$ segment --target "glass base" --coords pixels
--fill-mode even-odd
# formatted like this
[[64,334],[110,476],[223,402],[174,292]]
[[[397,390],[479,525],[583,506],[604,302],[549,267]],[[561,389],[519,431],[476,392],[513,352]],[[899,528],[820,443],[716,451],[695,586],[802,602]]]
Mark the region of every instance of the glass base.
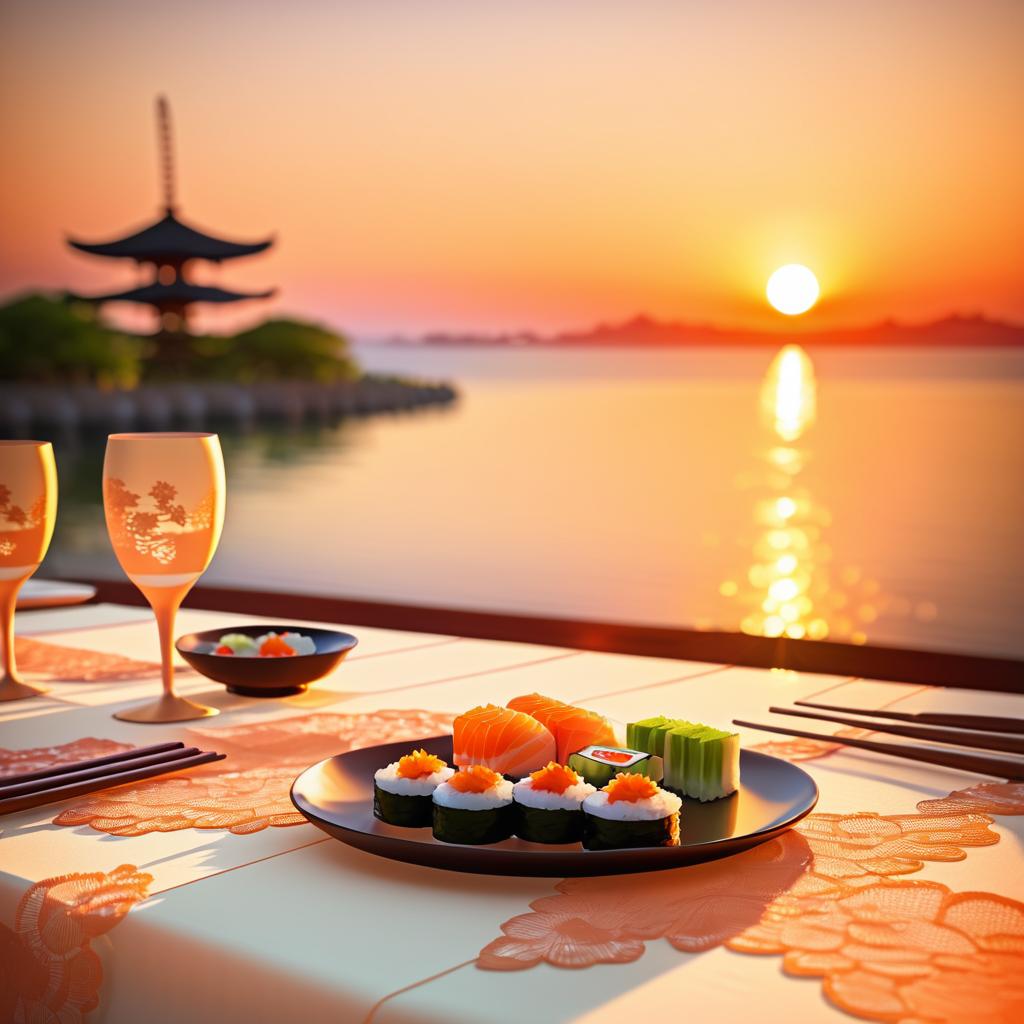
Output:
[[116,719],[129,722],[155,724],[195,720],[219,715],[219,709],[195,703],[185,698],[166,694],[154,702],[117,712],[112,716]]
[[46,688],[37,687],[23,682],[9,675],[5,674],[0,680],[0,702],[17,700],[40,696],[48,692]]

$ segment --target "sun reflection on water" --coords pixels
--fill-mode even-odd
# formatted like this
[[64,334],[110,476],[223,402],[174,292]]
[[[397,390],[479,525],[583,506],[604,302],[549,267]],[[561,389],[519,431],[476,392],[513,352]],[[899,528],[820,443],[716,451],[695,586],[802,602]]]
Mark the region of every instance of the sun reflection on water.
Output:
[[817,414],[816,381],[813,364],[807,354],[799,345],[789,344],[782,348],[773,361],[762,386],[761,399],[762,408],[779,439],[787,443],[796,442],[814,422]]
[[800,346],[789,343],[776,354],[762,384],[760,402],[763,420],[770,436],[753,511],[755,531],[751,539],[752,560],[745,572],[720,583],[719,594],[741,606],[740,627],[745,634],[820,640],[831,638],[861,644],[867,641],[866,628],[892,603],[875,580],[865,578],[859,568],[851,566],[831,574],[832,551],[824,536],[831,521],[829,511],[816,501],[802,478],[811,456],[804,436],[813,428],[817,415],[817,384],[813,362]]

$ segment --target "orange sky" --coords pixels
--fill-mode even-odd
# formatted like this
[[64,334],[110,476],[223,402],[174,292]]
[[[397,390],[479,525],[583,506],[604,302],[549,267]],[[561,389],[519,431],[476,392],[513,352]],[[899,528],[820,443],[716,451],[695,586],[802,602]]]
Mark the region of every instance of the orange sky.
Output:
[[[132,269],[66,252],[62,235],[107,239],[158,212],[152,98],[166,91],[176,119],[181,207],[187,218],[229,236],[249,238],[276,231],[280,243],[270,255],[195,275],[242,288],[280,285],[278,307],[364,333],[435,328],[563,328],[634,315],[791,327],[763,303],[763,281],[778,263],[802,261],[819,273],[824,301],[803,320],[807,327],[937,317],[959,309],[1024,321],[1024,4],[991,0],[837,3],[519,0],[514,3],[378,0],[276,4],[216,1],[163,3],[6,0],[0,10],[0,295],[41,284],[99,291],[136,280]],[[236,314],[220,312],[203,322],[227,328]]]

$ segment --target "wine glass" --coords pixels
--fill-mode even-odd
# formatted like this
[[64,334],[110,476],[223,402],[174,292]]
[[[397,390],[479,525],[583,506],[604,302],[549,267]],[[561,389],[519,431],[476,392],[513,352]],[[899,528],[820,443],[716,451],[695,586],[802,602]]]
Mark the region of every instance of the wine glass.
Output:
[[115,713],[116,719],[147,723],[187,721],[217,714],[217,710],[174,695],[173,638],[175,617],[183,599],[208,566],[218,545],[224,518],[225,480],[223,461],[218,435],[207,433],[121,433],[108,437],[103,473],[103,499],[108,534],[121,567],[152,607],[159,631],[162,668],[163,695],[155,702]]
[[28,440],[0,441],[0,620],[4,671],[0,681],[0,702],[36,696],[47,691],[23,682],[17,674],[14,645],[14,616],[18,592],[26,580],[37,570],[47,551],[55,524],[57,501],[57,476],[52,446],[49,442]]

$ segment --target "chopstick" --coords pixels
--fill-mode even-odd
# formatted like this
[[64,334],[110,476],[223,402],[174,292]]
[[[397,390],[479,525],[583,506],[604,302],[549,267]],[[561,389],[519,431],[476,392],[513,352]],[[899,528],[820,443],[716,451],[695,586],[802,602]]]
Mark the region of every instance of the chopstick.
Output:
[[933,712],[920,712],[914,713],[883,710],[869,710],[846,707],[800,700],[793,702],[797,705],[847,714],[864,715],[938,726],[1024,734],[1024,718],[1016,718]]
[[[134,761],[107,766],[103,775],[68,783],[67,778],[77,773],[69,773],[55,777],[48,788],[28,793],[12,794],[11,790],[19,787],[0,790],[0,815],[70,798],[103,789],[143,780],[158,775],[204,764],[223,759],[225,755],[213,752],[198,752],[195,747],[139,760],[149,762],[143,766]],[[31,786],[31,782],[23,785]]]
[[863,749],[900,758],[937,765],[1013,781],[1024,781],[1024,761],[1005,759],[957,751],[933,750],[911,745],[893,744],[849,737],[836,736],[733,719],[733,725],[773,733]]
[[65,763],[36,771],[0,777],[0,791],[10,785],[67,774],[118,762],[131,760],[171,750],[184,748],[185,744],[180,741],[130,749],[101,757],[78,762]]
[[824,714],[790,708],[771,706],[769,712],[847,725],[876,732],[905,736],[929,741],[1024,755],[1024,737],[973,732],[966,730],[948,729],[926,726],[870,722],[843,716]]
[[182,748],[154,754],[127,761],[58,774],[50,777],[11,784],[0,785],[0,799],[4,799],[41,792],[58,787],[99,779],[126,771],[175,762],[202,753],[197,747]]

